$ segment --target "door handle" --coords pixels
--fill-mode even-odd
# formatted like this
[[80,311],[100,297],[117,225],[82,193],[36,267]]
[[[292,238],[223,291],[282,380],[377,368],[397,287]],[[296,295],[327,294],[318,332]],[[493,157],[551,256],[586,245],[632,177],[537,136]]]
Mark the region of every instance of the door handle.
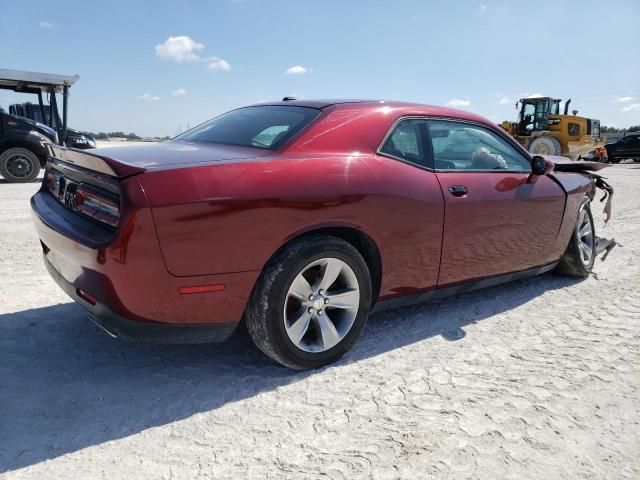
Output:
[[462,185],[453,185],[449,186],[449,191],[453,196],[457,197],[461,197],[467,194],[468,192],[466,186]]

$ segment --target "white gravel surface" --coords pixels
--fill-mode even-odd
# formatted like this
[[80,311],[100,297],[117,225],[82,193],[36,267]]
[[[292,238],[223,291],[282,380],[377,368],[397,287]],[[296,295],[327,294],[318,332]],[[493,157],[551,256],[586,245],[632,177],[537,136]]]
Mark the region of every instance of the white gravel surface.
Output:
[[318,371],[298,373],[276,366],[254,349],[244,333],[223,344],[208,346],[148,346],[111,339],[86,319],[81,308],[72,303],[56,286],[43,268],[38,241],[31,223],[28,198],[39,185],[0,185],[0,477],[16,479],[382,478],[577,479],[640,478],[640,164],[609,167],[605,172],[616,189],[613,220],[607,230],[623,245],[596,266],[597,275],[583,281],[549,275],[373,316],[361,339],[341,362]]

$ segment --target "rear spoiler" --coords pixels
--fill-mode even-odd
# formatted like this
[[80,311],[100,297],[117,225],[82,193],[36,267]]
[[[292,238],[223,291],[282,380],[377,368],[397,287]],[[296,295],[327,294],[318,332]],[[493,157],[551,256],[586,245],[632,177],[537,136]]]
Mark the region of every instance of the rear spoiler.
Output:
[[52,144],[47,144],[49,156],[55,159],[78,166],[85,169],[97,172],[118,178],[122,178],[138,174],[144,172],[143,168],[128,165],[106,156],[88,152],[77,149],[64,147]]

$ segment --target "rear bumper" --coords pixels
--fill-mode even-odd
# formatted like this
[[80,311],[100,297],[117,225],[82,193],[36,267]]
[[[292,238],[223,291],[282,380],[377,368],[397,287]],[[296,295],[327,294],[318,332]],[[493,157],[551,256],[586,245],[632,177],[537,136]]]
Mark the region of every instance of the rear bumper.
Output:
[[[97,322],[110,332],[121,337],[153,341],[204,342],[221,340],[233,331],[233,325],[241,321],[248,297],[260,272],[254,271],[182,277],[173,276],[166,270],[159,247],[150,211],[144,205],[129,209],[117,231],[105,242],[103,238],[91,237],[96,232],[77,218],[66,218],[63,205],[47,201],[48,192],[39,192],[31,200],[34,224],[42,246],[46,266],[58,284],[75,300],[87,309]],[[221,288],[205,293],[182,292],[195,287],[213,285]],[[95,307],[78,296],[80,290],[96,300]]]
[[89,318],[97,324],[111,336],[141,342],[174,344],[179,343],[206,343],[223,341],[230,337],[239,323],[197,324],[180,324],[152,323],[130,320],[119,315],[100,302],[90,303],[78,294],[78,289],[61,275],[45,257],[44,262],[48,272],[61,289],[81,306],[87,310]]

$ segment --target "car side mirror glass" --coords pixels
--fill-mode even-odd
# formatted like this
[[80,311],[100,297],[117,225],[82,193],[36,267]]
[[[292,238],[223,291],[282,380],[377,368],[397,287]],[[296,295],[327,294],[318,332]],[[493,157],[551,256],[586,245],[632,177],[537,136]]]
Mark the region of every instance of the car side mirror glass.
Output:
[[541,176],[547,173],[549,166],[546,160],[541,156],[534,156],[531,163],[532,167],[532,174]]

